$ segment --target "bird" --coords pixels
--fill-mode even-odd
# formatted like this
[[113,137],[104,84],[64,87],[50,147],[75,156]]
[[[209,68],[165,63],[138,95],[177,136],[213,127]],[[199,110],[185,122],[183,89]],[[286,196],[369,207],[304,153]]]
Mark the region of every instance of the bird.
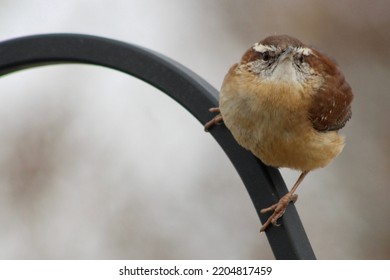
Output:
[[240,146],[250,151],[265,164],[276,168],[287,167],[301,172],[299,177],[289,192],[280,198],[277,203],[261,210],[261,214],[271,213],[267,221],[262,225],[260,232],[265,231],[270,225],[279,226],[278,219],[283,216],[289,203],[297,200],[296,190],[309,172],[326,166],[337,156],[341,153],[345,144],[345,137],[338,133],[352,116],[351,105],[353,98],[352,90],[335,61],[315,48],[305,44],[290,35],[271,35],[251,46],[243,55],[240,61],[231,67],[225,77],[221,87],[218,106],[209,110],[216,115],[203,126],[206,132],[216,125],[224,123]]

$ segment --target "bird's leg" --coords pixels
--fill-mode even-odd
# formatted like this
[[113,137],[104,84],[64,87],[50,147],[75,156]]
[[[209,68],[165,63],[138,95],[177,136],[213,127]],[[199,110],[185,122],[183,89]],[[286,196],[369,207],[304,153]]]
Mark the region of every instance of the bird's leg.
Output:
[[209,109],[209,111],[213,113],[219,113],[216,116],[205,124],[204,129],[207,133],[209,130],[209,129],[215,125],[218,125],[222,123],[223,121],[222,114],[221,116],[220,109],[217,107],[214,107]]
[[309,171],[303,171],[294,185],[290,191],[285,195],[275,204],[267,208],[262,209],[260,212],[262,214],[273,211],[273,213],[263,225],[260,230],[260,232],[264,232],[271,223],[275,226],[279,226],[279,224],[277,224],[277,220],[284,214],[289,203],[291,202],[295,203],[298,197],[298,196],[294,193]]

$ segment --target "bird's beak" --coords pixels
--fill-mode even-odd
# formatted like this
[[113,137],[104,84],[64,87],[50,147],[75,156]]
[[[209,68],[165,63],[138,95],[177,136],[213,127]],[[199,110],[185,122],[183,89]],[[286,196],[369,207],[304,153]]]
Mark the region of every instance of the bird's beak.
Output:
[[288,47],[279,57],[279,59],[278,57],[279,62],[283,62],[284,60],[292,58],[291,57],[290,53],[291,54],[293,50],[293,48],[292,47]]

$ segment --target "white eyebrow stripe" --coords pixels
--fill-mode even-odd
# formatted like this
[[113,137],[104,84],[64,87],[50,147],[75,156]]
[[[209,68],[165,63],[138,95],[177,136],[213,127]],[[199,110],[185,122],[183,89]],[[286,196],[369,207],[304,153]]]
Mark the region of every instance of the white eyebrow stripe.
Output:
[[[270,46],[257,43],[251,48],[256,51],[262,53],[266,52],[267,51],[276,51],[277,49],[278,48],[273,45]],[[296,47],[298,48],[294,48],[294,49],[296,52],[304,55],[307,56],[313,53],[311,49],[307,47]]]
[[312,50],[310,48],[304,47],[298,47],[300,48],[296,48],[296,52],[299,53],[303,54],[303,55],[307,56],[311,54],[312,54]]
[[271,46],[265,45],[258,43],[257,43],[253,46],[253,50],[258,51],[256,52],[264,53],[266,51],[275,51],[276,49],[276,47],[275,46]]

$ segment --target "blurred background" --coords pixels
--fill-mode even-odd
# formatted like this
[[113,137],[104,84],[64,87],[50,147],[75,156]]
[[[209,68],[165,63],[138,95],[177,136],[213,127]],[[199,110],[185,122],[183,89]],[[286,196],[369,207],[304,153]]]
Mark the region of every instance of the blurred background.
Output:
[[[115,71],[98,67],[77,65],[61,65],[36,68],[0,77],[0,259],[273,259],[265,234],[259,235],[260,223],[245,188],[230,162],[213,139],[191,115],[158,90],[136,79]],[[354,91],[353,118],[341,132],[347,136],[347,144],[342,154],[329,167],[310,173],[298,191],[300,197],[296,206],[318,259],[390,259],[389,191],[390,139],[389,125],[390,83],[390,1],[284,1],[232,0],[152,1],[26,0],[20,1],[0,0],[0,41],[27,35],[64,32],[97,35],[140,45],[164,54],[191,69],[218,89],[230,65],[239,60],[244,51],[254,43],[271,34],[290,34],[326,53],[337,61]],[[299,172],[281,169],[289,188],[295,182]]]

